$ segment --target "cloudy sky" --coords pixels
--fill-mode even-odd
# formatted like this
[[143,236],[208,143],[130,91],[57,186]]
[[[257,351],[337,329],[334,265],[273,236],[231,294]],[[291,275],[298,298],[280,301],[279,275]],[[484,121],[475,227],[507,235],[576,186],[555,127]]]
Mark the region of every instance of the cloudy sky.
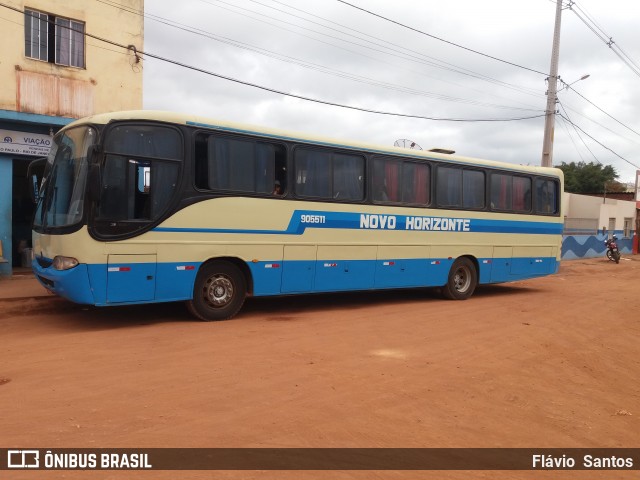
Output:
[[[459,0],[455,2],[403,0],[347,0],[353,5],[372,12],[368,13],[337,0],[153,0],[145,4],[145,51],[199,69],[283,92],[365,109],[440,119],[482,120],[533,117],[544,115],[555,14],[555,0]],[[454,149],[459,154],[522,164],[540,165],[544,118],[494,122],[429,120],[361,112],[288,97],[147,57],[144,62],[144,108],[186,112],[209,117],[392,146],[396,139],[411,139],[426,149],[437,147]],[[557,118],[553,162],[596,161],[615,167],[622,181],[633,181],[640,157],[640,70],[628,67],[600,37],[609,37],[636,65],[640,65],[640,15],[635,1],[578,0],[571,8],[563,10],[559,74],[567,84],[591,75],[559,93],[561,114],[568,120]],[[405,27],[408,27],[505,61],[501,62],[449,44]],[[371,14],[375,14],[405,25],[401,26]]]

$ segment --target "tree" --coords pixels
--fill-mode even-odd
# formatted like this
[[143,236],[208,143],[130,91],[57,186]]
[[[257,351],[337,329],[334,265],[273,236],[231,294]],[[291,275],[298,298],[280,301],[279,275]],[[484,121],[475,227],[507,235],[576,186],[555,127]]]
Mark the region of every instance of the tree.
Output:
[[616,192],[625,191],[625,186],[615,180],[619,177],[614,167],[609,165],[605,166],[592,162],[588,163],[582,162],[572,162],[568,164],[564,162],[558,166],[564,173],[565,179],[565,191],[572,193],[604,193],[606,187],[606,192]]

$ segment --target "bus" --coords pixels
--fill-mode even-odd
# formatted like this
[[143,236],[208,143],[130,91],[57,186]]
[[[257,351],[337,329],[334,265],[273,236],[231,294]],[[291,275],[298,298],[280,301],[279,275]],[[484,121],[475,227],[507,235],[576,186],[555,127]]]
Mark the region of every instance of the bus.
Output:
[[40,283],[50,291],[77,303],[105,306],[184,301],[192,315],[204,321],[229,319],[238,313],[247,297],[439,286],[445,298],[461,300],[470,298],[477,286],[544,276],[558,272],[561,254],[563,173],[559,170],[468,158],[451,154],[342,141],[167,112],[131,111],[96,115],[73,122],[56,133],[41,179],[33,225],[33,270]]

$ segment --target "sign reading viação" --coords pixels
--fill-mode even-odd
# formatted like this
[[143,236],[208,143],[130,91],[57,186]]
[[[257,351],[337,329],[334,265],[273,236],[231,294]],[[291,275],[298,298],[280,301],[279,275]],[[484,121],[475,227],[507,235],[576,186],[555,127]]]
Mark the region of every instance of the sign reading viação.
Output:
[[46,135],[0,129],[0,153],[17,155],[40,156],[47,156],[53,142],[52,136]]

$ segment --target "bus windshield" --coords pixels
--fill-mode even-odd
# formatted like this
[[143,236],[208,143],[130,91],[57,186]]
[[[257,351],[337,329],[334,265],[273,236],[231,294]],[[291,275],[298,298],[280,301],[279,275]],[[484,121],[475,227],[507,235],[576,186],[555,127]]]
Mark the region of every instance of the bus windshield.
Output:
[[34,220],[34,228],[38,230],[72,226],[82,221],[84,211],[85,189],[88,167],[87,153],[90,147],[96,142],[97,136],[95,129],[86,126],[69,129],[55,136],[47,161],[45,173],[41,184],[39,200]]

